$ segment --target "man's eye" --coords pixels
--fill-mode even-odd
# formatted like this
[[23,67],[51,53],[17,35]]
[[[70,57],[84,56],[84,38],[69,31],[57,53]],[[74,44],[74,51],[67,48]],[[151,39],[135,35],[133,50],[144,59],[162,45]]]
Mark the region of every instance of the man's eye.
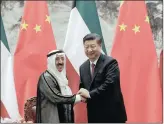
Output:
[[91,48],[95,48],[97,46],[93,45],[92,44]]

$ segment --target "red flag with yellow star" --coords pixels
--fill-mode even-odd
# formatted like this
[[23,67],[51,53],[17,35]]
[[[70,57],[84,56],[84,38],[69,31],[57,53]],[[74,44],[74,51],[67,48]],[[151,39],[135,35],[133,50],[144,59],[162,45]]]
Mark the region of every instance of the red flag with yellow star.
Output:
[[20,114],[23,116],[24,112],[24,104],[27,99],[31,97],[36,96],[36,91],[37,87],[38,79],[41,73],[46,70],[47,66],[47,59],[46,55],[52,50],[56,49],[56,46],[52,28],[51,25],[50,18],[46,1],[26,1],[25,4],[24,11],[24,15],[23,15],[21,24],[19,37],[16,50],[14,56],[14,74],[16,90]]
[[120,68],[120,80],[121,90],[122,90],[128,118],[127,122],[162,122],[162,92],[160,83],[158,65],[156,51],[155,46],[153,41],[152,32],[150,26],[145,3],[144,1],[124,1],[120,8],[120,12],[118,20],[118,25],[117,25],[115,37],[111,55],[117,60]]

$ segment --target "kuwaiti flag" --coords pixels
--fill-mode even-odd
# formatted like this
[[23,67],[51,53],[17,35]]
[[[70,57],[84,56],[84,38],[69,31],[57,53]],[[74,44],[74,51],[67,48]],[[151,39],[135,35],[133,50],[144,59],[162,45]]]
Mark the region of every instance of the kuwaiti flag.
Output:
[[2,20],[2,16],[1,18],[1,40],[0,38],[1,42],[1,117],[3,117],[4,118],[9,116],[9,118],[14,119],[19,119],[20,117],[18,109],[18,107],[16,95],[14,80],[13,73],[13,56],[11,55],[9,47],[6,36],[3,23]]
[[[79,67],[84,61],[88,59],[85,54],[84,52],[83,43],[83,37],[89,33],[96,33],[102,36],[102,32],[101,30],[100,23],[98,15],[95,1],[85,1],[75,0],[74,3],[73,7],[71,11],[70,17],[68,25],[64,47],[65,48],[63,48],[66,54],[68,59],[67,62],[67,74],[70,85],[74,93],[78,93],[77,92],[79,89]],[[75,107],[75,122],[87,122],[86,107],[86,105],[84,104],[77,104]],[[102,48],[104,53],[106,53],[104,41],[102,43]]]

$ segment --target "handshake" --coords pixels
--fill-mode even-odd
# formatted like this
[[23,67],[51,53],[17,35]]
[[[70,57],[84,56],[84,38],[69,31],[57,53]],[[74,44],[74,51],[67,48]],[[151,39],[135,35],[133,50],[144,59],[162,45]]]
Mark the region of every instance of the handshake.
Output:
[[86,102],[86,99],[89,98],[90,98],[90,96],[89,91],[83,88],[82,88],[76,93],[79,94],[81,98],[81,102]]

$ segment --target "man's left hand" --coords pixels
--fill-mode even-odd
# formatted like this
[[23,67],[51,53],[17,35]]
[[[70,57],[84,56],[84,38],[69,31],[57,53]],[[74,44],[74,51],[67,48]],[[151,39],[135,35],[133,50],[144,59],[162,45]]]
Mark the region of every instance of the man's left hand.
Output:
[[83,88],[82,88],[78,91],[78,95],[79,94],[83,97],[87,98],[91,98],[90,97],[89,91]]

